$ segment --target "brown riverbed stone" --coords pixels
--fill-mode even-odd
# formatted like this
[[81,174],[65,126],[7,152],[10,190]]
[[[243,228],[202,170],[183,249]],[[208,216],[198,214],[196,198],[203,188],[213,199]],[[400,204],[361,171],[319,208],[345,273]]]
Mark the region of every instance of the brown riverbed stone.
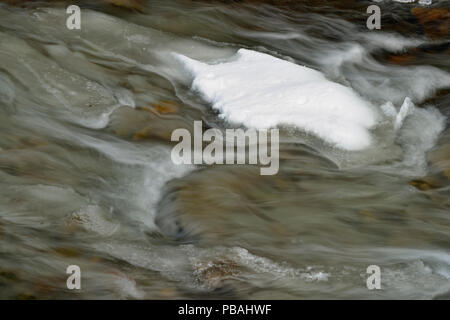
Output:
[[9,270],[4,269],[0,269],[0,278],[3,278],[13,282],[17,282],[20,280],[18,275],[16,272]]
[[410,183],[413,186],[422,191],[425,191],[438,188],[442,186],[434,179],[427,177],[422,178],[424,179],[419,179],[411,180]]
[[114,133],[120,137],[137,141],[152,139],[161,139],[165,141],[170,141],[173,130],[185,127],[185,124],[180,117],[176,119],[171,118],[170,121],[166,121],[165,117],[179,109],[174,105],[167,103],[165,104],[159,104],[142,107],[138,107],[135,109],[127,107],[122,107],[115,111],[112,116],[112,120],[109,127]]
[[78,249],[69,247],[61,247],[53,249],[54,252],[64,257],[76,257],[80,255],[80,251]]
[[[425,44],[415,47],[406,48],[405,51],[400,52],[392,53],[386,51],[373,55],[380,61],[403,66],[408,65],[423,65],[425,61],[435,60],[432,62],[441,62],[438,60],[442,59],[443,55],[450,53],[450,43],[446,42],[439,42],[435,43],[429,43]],[[442,93],[438,92],[437,94],[442,94],[446,91],[442,89]]]
[[[143,11],[144,7],[143,0],[96,0],[92,1],[82,0],[58,0],[46,1],[44,0],[39,2],[40,5],[47,3],[49,4],[58,3],[70,5],[71,4],[75,5],[90,4],[107,5],[111,5],[122,8],[135,10],[139,11]],[[32,5],[39,1],[27,0],[0,0],[0,2],[4,2],[11,5],[17,6]]]
[[206,285],[211,288],[217,288],[221,287],[226,280],[238,273],[238,266],[235,262],[228,260],[222,260],[218,259],[218,260],[197,263],[195,266],[195,273],[199,280]]
[[442,173],[445,178],[450,179],[450,131],[447,131],[442,134],[435,147],[428,153],[427,158],[430,164],[431,168],[435,171]]
[[387,60],[388,62],[388,63],[400,65],[407,65],[413,63],[416,58],[413,54],[409,53],[405,53],[407,54],[395,55],[390,56]]
[[158,296],[162,299],[171,299],[175,298],[181,294],[176,290],[177,289],[170,287],[166,287],[168,288],[161,288],[158,293]]
[[411,13],[417,18],[419,22],[422,26],[426,35],[433,39],[445,39],[449,37],[450,33],[450,10],[445,8],[431,8],[417,7],[411,9]]
[[311,0],[307,1],[291,0],[236,0],[232,1],[228,0],[193,0],[197,2],[209,3],[207,2],[226,3],[231,5],[248,4],[265,4],[283,8],[297,8],[301,5],[307,5],[310,7],[322,8],[325,7],[332,8],[345,9],[352,8],[359,5],[357,0]]
[[142,0],[100,0],[102,1],[113,5],[119,7],[121,7],[129,9],[134,9],[139,11],[143,11],[144,8]]
[[157,112],[162,114],[173,113],[177,112],[178,110],[178,106],[175,102],[171,101],[161,101],[153,105]]
[[164,100],[151,104],[149,106],[139,107],[135,109],[145,111],[154,114],[171,114],[176,113],[179,109],[179,107],[177,103],[172,101],[167,100]]
[[370,210],[360,210],[359,213],[363,218],[365,220],[368,222],[376,222],[377,220],[374,213]]
[[17,295],[16,299],[19,300],[34,300],[38,299],[33,295],[28,293],[21,293]]

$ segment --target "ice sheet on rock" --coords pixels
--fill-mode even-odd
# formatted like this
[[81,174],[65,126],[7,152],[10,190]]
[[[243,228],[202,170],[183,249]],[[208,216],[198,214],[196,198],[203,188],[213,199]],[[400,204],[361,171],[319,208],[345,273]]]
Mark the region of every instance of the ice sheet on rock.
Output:
[[209,65],[176,53],[176,57],[193,76],[192,88],[200,93],[224,119],[232,123],[260,129],[275,127],[281,125],[293,126],[319,137],[333,145],[346,150],[358,150],[366,148],[372,143],[370,129],[376,125],[379,115],[375,108],[351,89],[340,84],[328,80],[321,72],[258,52],[244,49],[240,49],[232,61]]

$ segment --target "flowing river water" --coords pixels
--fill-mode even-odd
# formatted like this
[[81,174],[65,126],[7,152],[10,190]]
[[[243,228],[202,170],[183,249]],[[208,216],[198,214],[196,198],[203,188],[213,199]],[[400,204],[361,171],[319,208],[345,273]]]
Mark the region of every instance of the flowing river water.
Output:
[[[136,1],[1,1],[0,5],[0,299],[170,299],[174,298],[301,299],[398,299],[437,299],[450,297],[450,181],[450,132],[447,128],[450,114],[450,1],[434,1],[430,4],[401,1],[194,1],[182,0]],[[322,72],[328,80],[344,85],[374,106],[381,120],[370,131],[373,143],[363,150],[351,151],[340,149],[294,125],[280,125],[280,169],[276,175],[262,176],[255,165],[175,165],[171,160],[171,132],[179,127],[192,131],[194,120],[202,120],[206,127],[222,129],[233,127],[192,86],[192,78],[173,53],[211,64],[235,59],[236,52],[241,48],[259,52]],[[81,30],[68,30],[66,7],[72,3],[81,6]],[[367,8],[370,4],[381,6],[381,30],[366,29]],[[70,265],[80,266],[82,277],[81,290],[68,290],[66,268]],[[381,267],[381,290],[367,290],[367,269],[371,264]],[[407,96],[411,101],[410,111],[396,127],[393,118]],[[249,80],[268,76],[264,64],[261,69],[245,75]],[[276,118],[284,107],[276,104],[265,115]],[[318,124],[326,129],[336,120],[332,117]],[[275,67],[269,77],[282,78]],[[357,135],[348,128],[348,136]],[[249,90],[243,83],[242,93]]]

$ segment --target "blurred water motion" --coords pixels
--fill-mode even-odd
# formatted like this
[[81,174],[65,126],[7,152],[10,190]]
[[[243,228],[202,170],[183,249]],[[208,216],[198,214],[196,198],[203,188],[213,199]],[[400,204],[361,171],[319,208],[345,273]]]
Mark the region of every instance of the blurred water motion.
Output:
[[[185,298],[296,299],[344,298],[371,299],[424,299],[448,297],[450,288],[449,219],[450,136],[446,123],[450,114],[449,1],[434,1],[432,6],[385,1],[378,4],[382,12],[382,30],[369,32],[366,27],[368,1],[185,1],[8,1],[0,3],[0,233],[0,299],[162,299]],[[172,130],[180,128],[192,129],[194,120],[203,120],[207,126],[225,130],[229,125],[190,87],[190,79],[170,53],[179,53],[209,63],[230,59],[240,47],[258,51],[324,72],[326,78],[349,87],[377,107],[389,102],[398,109],[405,97],[410,97],[417,109],[395,133],[391,124],[382,123],[372,131],[377,144],[362,152],[343,152],[304,132],[291,127],[281,128],[280,172],[273,176],[259,176],[259,167],[249,165],[175,166],[170,160]],[[67,265],[81,266],[83,288],[78,292],[66,289]],[[382,271],[382,290],[369,291],[366,286],[366,267],[379,264]],[[76,3],[82,8],[81,30],[66,29],[67,5]]]

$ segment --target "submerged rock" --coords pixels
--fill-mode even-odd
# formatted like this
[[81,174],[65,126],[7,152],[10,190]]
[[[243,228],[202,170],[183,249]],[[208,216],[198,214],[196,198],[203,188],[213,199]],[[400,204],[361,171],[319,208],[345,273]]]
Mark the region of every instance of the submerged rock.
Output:
[[80,256],[81,252],[80,253],[79,249],[71,247],[60,247],[53,249],[54,252],[63,257],[76,257]]
[[440,172],[448,178],[446,179],[450,179],[450,133],[448,130],[440,139],[436,147],[428,154],[427,158],[431,165],[431,169],[434,171]]
[[411,180],[410,183],[413,186],[422,191],[426,191],[431,189],[435,189],[441,187],[441,186],[437,181],[433,180],[430,178],[422,178],[424,179],[419,179]]
[[61,3],[67,5],[82,5],[86,4],[91,5],[112,5],[118,7],[129,9],[135,9],[133,10],[143,11],[144,7],[144,0],[93,0],[95,1],[89,0],[90,1],[82,0],[51,0],[53,1],[45,0],[41,1],[25,0],[6,0],[2,1],[12,5],[18,6],[33,5],[37,2],[40,6],[46,3],[47,1],[50,5],[56,3]]
[[172,184],[166,195],[160,203],[160,209],[155,221],[165,234],[183,240],[194,239],[199,236],[204,240],[209,239],[223,239],[235,234],[237,229],[248,230],[246,226],[250,223],[252,230],[243,237],[258,237],[270,234],[276,237],[293,233],[288,226],[280,225],[276,218],[267,215],[266,209],[271,209],[270,201],[277,202],[278,189],[285,189],[292,188],[292,183],[283,176],[259,176],[257,167],[246,167],[214,166],[194,174],[189,178],[178,185],[175,180]]
[[135,9],[139,11],[143,11],[144,8],[142,0],[102,0],[100,1],[105,2],[111,4],[115,6],[121,7],[129,9]]
[[195,274],[198,280],[209,288],[215,289],[223,287],[226,280],[229,279],[238,273],[238,265],[234,261],[224,260],[215,260],[213,261],[203,262],[199,262],[195,264]]
[[417,7],[412,9],[411,8],[411,13],[417,18],[419,22],[422,26],[426,35],[433,39],[448,39],[450,32],[450,10],[445,8],[431,8]]
[[178,128],[182,128],[187,126],[181,117],[170,118],[170,121],[160,117],[175,113],[178,108],[174,103],[160,103],[144,107],[138,107],[135,109],[128,107],[120,107],[112,114],[109,129],[111,130],[117,135],[121,137],[133,140],[160,139],[166,141],[170,141],[172,131]]
[[84,208],[78,211],[73,213],[66,219],[65,230],[71,233],[77,230],[81,229],[85,231],[92,232],[102,236],[109,236],[117,232],[120,227],[119,223],[111,219],[111,214],[101,207],[94,205],[89,205]]
[[424,44],[417,47],[408,48],[403,51],[399,53],[385,53],[378,55],[381,61],[386,61],[391,64],[402,65],[423,65],[425,61],[430,61],[437,65],[440,63],[445,63],[445,61],[439,61],[439,54],[446,55],[444,54],[450,53],[450,42],[443,42],[445,43],[440,43]]

